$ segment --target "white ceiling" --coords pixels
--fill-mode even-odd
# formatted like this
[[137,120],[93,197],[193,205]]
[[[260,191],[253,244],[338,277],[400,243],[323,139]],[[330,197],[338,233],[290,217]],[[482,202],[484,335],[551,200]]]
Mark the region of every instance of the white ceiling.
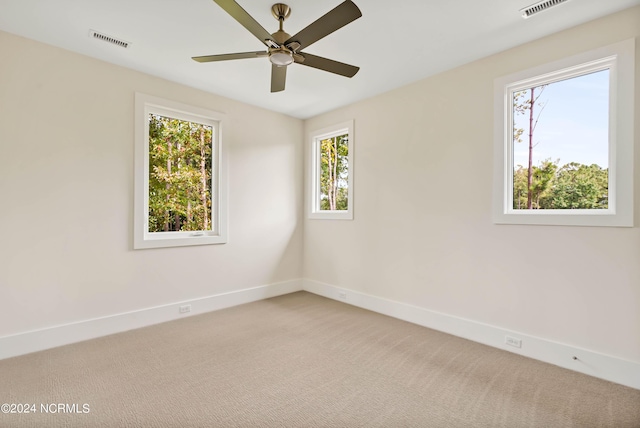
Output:
[[[264,50],[264,45],[211,0],[0,0],[0,29],[9,32],[234,99],[300,118],[306,118],[392,89],[434,74],[573,26],[640,4],[640,0],[572,0],[525,20],[518,11],[537,0],[394,0],[354,0],[363,13],[362,17],[305,49],[309,53],[359,66],[361,70],[351,79],[296,64],[288,66],[286,91],[270,94],[270,64],[267,58],[248,59],[202,64],[192,61],[191,56]],[[285,24],[285,31],[293,35],[339,4],[343,0],[287,0],[293,12]],[[278,24],[269,11],[275,0],[237,0],[239,4],[269,32],[276,32]],[[127,50],[89,37],[89,30],[95,30],[132,43]]]

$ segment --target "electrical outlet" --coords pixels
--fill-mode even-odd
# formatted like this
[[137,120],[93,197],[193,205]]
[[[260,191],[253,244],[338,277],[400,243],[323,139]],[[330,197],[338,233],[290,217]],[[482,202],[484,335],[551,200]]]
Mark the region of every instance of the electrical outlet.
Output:
[[505,344],[518,348],[521,348],[522,346],[522,340],[520,339],[509,336],[505,336]]
[[338,293],[338,297],[343,300],[345,300],[347,299],[347,295],[346,291],[342,290],[341,289]]
[[179,307],[179,313],[184,314],[182,313],[187,313],[191,312],[191,305],[183,305]]

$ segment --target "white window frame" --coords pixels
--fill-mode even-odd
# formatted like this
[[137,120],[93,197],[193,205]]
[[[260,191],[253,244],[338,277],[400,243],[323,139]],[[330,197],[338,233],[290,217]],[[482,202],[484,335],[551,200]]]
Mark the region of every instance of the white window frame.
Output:
[[[631,39],[496,79],[494,86],[494,177],[493,221],[498,224],[527,224],[581,226],[610,226],[633,227],[633,200],[634,92],[635,40]],[[609,196],[607,209],[549,209],[533,210],[513,209],[513,92],[587,74],[606,69],[610,70],[609,103]]]
[[[227,243],[227,188],[226,155],[223,149],[225,122],[226,116],[221,113],[141,93],[135,93],[135,161],[134,184],[134,249],[141,249],[216,244]],[[149,114],[155,114],[187,121],[201,123],[212,127],[212,210],[212,231],[159,232],[149,232],[148,227],[149,203]]]
[[[353,189],[354,175],[354,149],[355,145],[354,128],[354,121],[350,120],[335,125],[310,132],[309,137],[311,144],[310,166],[308,208],[308,217],[311,219],[334,219],[353,220],[353,197],[354,193]],[[349,167],[347,184],[348,206],[347,210],[320,210],[320,182],[321,166],[320,141],[344,134],[348,134],[348,143],[349,147],[348,162]]]

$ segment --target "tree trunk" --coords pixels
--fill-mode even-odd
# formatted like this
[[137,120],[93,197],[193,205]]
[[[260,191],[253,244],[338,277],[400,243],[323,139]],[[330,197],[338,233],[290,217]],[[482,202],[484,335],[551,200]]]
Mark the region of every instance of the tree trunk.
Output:
[[329,205],[329,210],[334,210],[333,182],[334,178],[333,169],[333,158],[332,147],[330,144],[326,144],[327,166],[328,177],[327,180],[327,194]]
[[203,230],[209,230],[209,223],[207,201],[207,184],[206,163],[205,154],[206,156],[205,145],[205,132],[203,126],[200,129],[200,196],[201,202],[203,209]]
[[338,136],[333,138],[334,162],[334,169],[333,167],[334,175],[332,184],[333,188],[332,190],[333,198],[333,210],[337,210],[338,178],[338,145],[337,147]]
[[529,142],[528,163],[527,192],[527,209],[532,209],[532,201],[533,197],[532,192],[533,164],[532,159],[533,143],[534,125],[533,127],[534,113],[534,107],[535,99],[534,94],[535,88],[531,88],[530,91],[529,128]]
[[168,154],[167,163],[167,180],[166,187],[167,193],[166,197],[167,203],[167,208],[165,212],[165,216],[164,231],[167,232],[169,231],[169,224],[170,212],[168,208],[170,203],[170,185],[169,181],[171,177],[172,161],[171,163],[172,153],[172,143],[170,139],[167,139]]

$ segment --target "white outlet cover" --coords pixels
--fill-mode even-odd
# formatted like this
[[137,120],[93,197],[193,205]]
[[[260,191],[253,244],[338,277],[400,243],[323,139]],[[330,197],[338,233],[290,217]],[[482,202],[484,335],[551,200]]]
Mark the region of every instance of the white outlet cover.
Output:
[[505,336],[505,344],[509,345],[514,347],[521,348],[522,344],[522,340],[520,339],[508,336]]

